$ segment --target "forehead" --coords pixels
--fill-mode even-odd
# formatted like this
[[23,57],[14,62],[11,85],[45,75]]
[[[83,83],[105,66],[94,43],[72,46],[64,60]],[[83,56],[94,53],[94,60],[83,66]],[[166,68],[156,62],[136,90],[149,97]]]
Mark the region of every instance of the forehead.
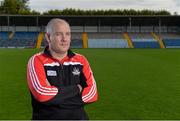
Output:
[[68,24],[64,22],[56,22],[55,24],[54,22],[54,27],[53,28],[54,32],[70,32],[70,28]]

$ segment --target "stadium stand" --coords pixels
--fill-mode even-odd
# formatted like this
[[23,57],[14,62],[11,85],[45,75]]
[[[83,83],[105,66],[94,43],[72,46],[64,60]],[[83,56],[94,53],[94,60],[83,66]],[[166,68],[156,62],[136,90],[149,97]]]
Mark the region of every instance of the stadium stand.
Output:
[[9,36],[8,32],[0,32],[0,38],[1,36],[0,43],[0,47],[16,48],[16,47],[21,48],[34,48],[35,44],[36,46],[36,41],[38,33],[36,32],[15,32],[13,37],[9,38]]
[[122,39],[89,39],[88,42],[88,47],[91,48],[128,48],[128,45],[126,40]]
[[2,15],[0,18],[1,19],[0,24],[0,47],[5,47],[12,48],[16,47],[21,48],[38,48],[46,46],[47,42],[44,37],[44,34],[39,34],[45,32],[45,27],[50,19],[55,18],[61,18],[66,20],[70,23],[72,32],[72,37],[71,48],[180,48],[180,21],[179,23],[180,16],[119,16],[74,16],[41,16],[17,15],[19,16],[7,15]]
[[46,47],[44,46],[48,45],[48,43],[45,38],[44,36],[43,39],[43,40],[41,44],[41,47]]
[[8,39],[8,32],[0,32],[0,38],[1,40],[5,40]]
[[167,34],[161,34],[159,35],[162,39],[167,49],[168,48],[180,48],[180,35],[172,33],[167,33],[169,34],[165,33]]
[[71,48],[82,48],[83,47],[82,34],[83,33],[77,32],[73,32],[71,36],[71,40],[72,38],[71,43]]
[[127,40],[125,40],[122,34],[123,33],[88,33],[88,47],[91,48],[128,48],[128,45]]
[[157,39],[156,41],[150,33],[149,34],[145,33],[147,34],[143,33],[134,33],[132,34],[133,33],[129,34],[130,37],[135,48],[160,48],[159,43],[158,45]]

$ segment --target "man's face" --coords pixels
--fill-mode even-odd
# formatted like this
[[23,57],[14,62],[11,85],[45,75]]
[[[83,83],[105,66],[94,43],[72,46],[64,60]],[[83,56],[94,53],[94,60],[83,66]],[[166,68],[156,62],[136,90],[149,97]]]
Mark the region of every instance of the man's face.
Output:
[[68,50],[70,46],[71,38],[71,34],[69,25],[68,25],[65,23],[58,22],[56,23],[55,24],[55,25],[53,29],[53,31],[54,32],[50,33],[49,40],[49,44],[50,50],[51,48],[54,52],[59,53],[66,53]]

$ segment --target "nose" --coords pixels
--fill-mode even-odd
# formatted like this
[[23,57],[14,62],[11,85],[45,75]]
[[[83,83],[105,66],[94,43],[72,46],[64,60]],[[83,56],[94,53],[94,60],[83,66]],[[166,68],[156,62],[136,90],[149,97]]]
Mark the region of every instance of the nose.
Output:
[[62,36],[62,41],[66,41],[67,39],[67,37],[65,33],[63,33]]

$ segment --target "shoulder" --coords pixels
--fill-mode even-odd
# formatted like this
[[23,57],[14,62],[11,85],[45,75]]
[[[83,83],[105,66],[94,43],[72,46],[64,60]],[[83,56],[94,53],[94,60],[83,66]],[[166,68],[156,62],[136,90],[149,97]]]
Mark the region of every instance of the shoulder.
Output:
[[76,52],[74,57],[80,59],[86,59],[87,61],[87,59],[84,55],[77,53]]
[[87,58],[83,55],[78,53],[73,53],[75,54],[72,59],[73,60],[79,62],[83,64],[88,62]]
[[40,53],[37,53],[33,55],[29,58],[29,62],[30,61],[42,60],[44,57],[44,56],[42,52],[38,52]]

